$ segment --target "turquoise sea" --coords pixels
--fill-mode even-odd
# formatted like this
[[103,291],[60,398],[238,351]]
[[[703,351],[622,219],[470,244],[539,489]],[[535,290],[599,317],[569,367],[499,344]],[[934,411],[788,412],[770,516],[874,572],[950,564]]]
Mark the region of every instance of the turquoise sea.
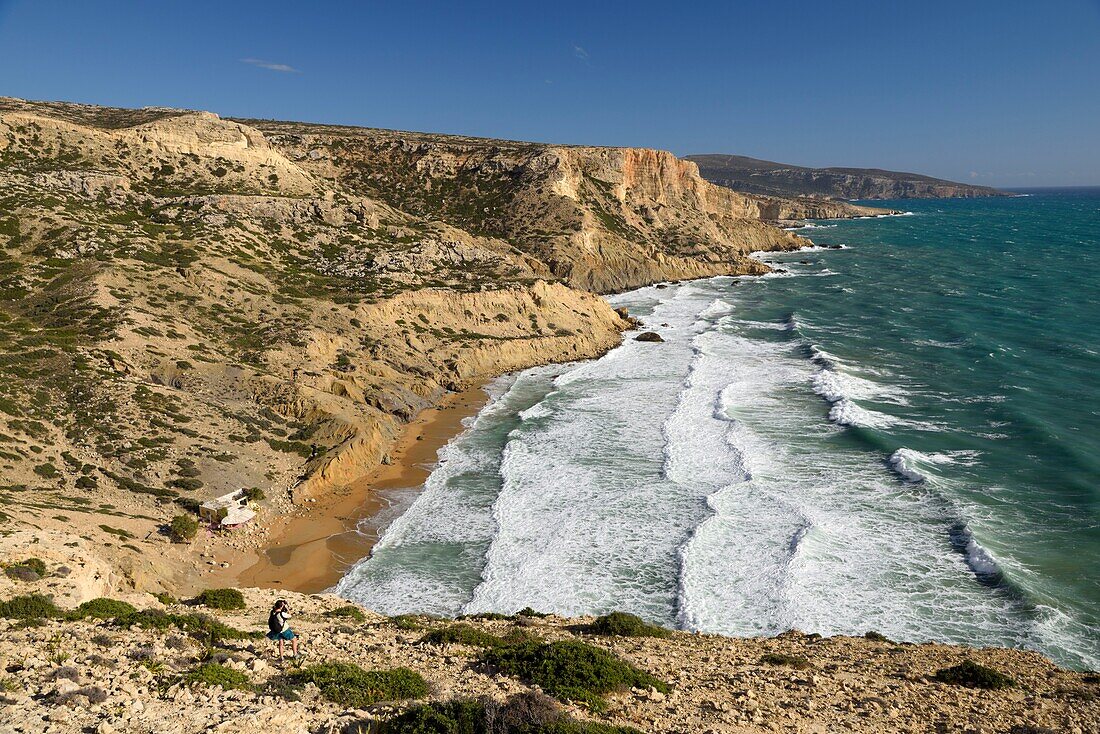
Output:
[[492,383],[490,405],[447,447],[426,486],[395,495],[395,516],[371,556],[351,569],[337,590],[382,611],[510,612],[526,606],[570,615],[624,609],[665,625],[738,635],[774,634],[792,628],[829,634],[858,634],[874,629],[896,639],[1027,647],[1075,667],[1100,668],[1100,189],[1040,190],[1015,198],[878,202],[910,213],[888,218],[813,223],[802,231],[821,248],[760,258],[784,270],[761,278],[722,278],[644,289],[613,297],[666,339],[658,345],[628,340],[600,360],[530,370]]

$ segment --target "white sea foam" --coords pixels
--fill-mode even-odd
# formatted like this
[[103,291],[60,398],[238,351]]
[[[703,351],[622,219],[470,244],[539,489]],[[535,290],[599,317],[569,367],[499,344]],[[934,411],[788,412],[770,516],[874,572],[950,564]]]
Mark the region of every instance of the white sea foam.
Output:
[[739,300],[753,293],[749,287],[730,288],[728,278],[619,296],[612,300],[653,322],[670,324],[661,346],[627,341],[601,359],[570,367],[523,373],[445,453],[443,462],[406,514],[387,529],[374,555],[341,582],[340,592],[382,611],[513,611],[525,606],[571,614],[624,609],[653,620],[713,632],[766,635],[794,627],[826,634],[859,633],[873,627],[898,640],[959,640],[978,645],[1025,642],[1049,632],[1029,626],[1016,601],[973,580],[994,574],[998,559],[971,535],[951,537],[947,530],[965,516],[986,536],[981,516],[945,504],[941,492],[952,465],[979,459],[963,452],[920,453],[899,448],[890,467],[922,481],[899,482],[871,452],[837,441],[837,430],[822,418],[820,396],[857,413],[858,421],[891,419],[857,404],[905,400],[890,376],[872,373],[816,347],[807,361],[799,334],[778,334],[788,323],[737,319]]
[[898,474],[905,479],[912,482],[927,482],[935,477],[935,467],[953,464],[974,465],[979,459],[981,452],[966,450],[932,453],[926,453],[907,448],[900,448],[891,455],[888,461],[891,468]]
[[849,399],[841,399],[833,404],[829,412],[829,419],[834,423],[841,426],[883,429],[901,424],[900,420],[892,416],[876,411],[863,408],[854,401]]

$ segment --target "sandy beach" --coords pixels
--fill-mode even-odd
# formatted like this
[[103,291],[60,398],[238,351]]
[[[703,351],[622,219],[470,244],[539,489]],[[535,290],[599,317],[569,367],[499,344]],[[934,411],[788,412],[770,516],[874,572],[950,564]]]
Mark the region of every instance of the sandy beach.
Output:
[[352,564],[369,554],[378,536],[373,530],[357,531],[359,522],[374,515],[389,505],[379,491],[420,487],[436,464],[438,451],[463,429],[463,419],[476,414],[485,404],[488,397],[479,383],[466,391],[445,396],[437,407],[423,411],[409,423],[390,453],[392,464],[380,466],[362,479],[310,504],[304,513],[283,518],[271,528],[271,542],[246,564],[236,578],[236,586],[274,588],[307,593],[316,593],[332,587]]

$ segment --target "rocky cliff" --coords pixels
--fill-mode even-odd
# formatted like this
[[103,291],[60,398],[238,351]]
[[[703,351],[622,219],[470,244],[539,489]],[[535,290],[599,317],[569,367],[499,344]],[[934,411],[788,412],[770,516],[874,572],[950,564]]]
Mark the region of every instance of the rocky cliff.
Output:
[[843,168],[809,168],[733,155],[706,154],[688,156],[687,159],[697,163],[704,178],[713,183],[744,193],[784,197],[808,197],[869,200],[878,199],[940,198],[964,198],[1007,195],[995,189],[943,180],[917,174],[873,169]]
[[[225,120],[211,113],[163,109],[129,110],[2,98],[0,110],[0,523],[97,537],[134,583],[175,583],[152,559],[170,552],[162,523],[214,495],[249,486],[268,494],[268,512],[292,489],[295,501],[318,496],[376,466],[409,418],[444,394],[497,374],[545,362],[593,357],[613,347],[630,323],[594,294],[663,280],[765,271],[751,250],[796,248],[808,242],[767,221],[811,214],[804,203],[738,194],[702,180],[695,165],[656,150],[570,147],[293,123]],[[878,211],[829,203],[829,215],[854,216]]]

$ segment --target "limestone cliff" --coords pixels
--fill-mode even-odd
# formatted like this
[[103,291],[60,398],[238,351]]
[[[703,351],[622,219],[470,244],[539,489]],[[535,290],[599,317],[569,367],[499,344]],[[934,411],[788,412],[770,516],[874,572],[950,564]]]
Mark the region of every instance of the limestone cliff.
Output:
[[598,292],[628,289],[660,280],[763,272],[763,267],[746,255],[760,249],[795,249],[805,242],[769,224],[770,220],[812,217],[851,217],[890,212],[836,202],[785,201],[771,197],[746,196],[709,183],[700,176],[697,166],[662,150],[560,146],[379,130],[248,120],[266,134],[272,145],[319,179],[335,179],[353,191],[431,221],[447,221],[471,233],[507,241],[517,252],[544,264],[549,272],[574,286]]

